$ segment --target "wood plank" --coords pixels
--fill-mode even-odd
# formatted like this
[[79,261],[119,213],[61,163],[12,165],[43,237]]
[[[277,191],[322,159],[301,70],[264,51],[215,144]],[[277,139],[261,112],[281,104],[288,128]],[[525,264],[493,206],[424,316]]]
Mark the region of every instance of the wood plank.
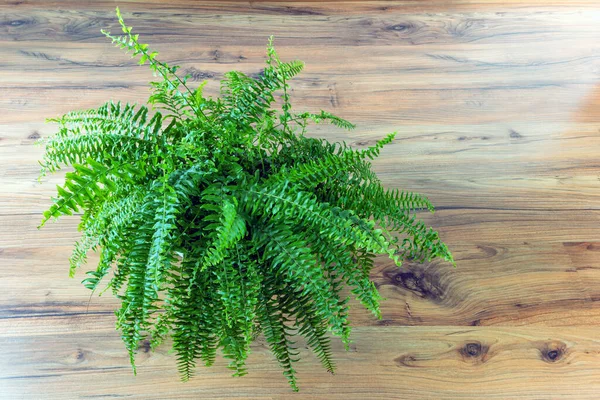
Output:
[[[600,164],[597,159],[600,142],[600,4],[596,1],[533,0],[228,2],[136,0],[118,3],[131,25],[171,63],[180,64],[196,84],[207,78],[206,92],[215,95],[224,72],[233,69],[255,74],[263,66],[266,38],[273,33],[281,57],[306,61],[306,70],[291,86],[297,109],[326,109],[359,124],[350,134],[326,126],[313,128],[311,134],[363,148],[396,129],[398,136],[373,165],[387,187],[399,187],[426,193],[439,208],[435,215],[422,215],[444,238],[456,256],[458,268],[436,262],[422,265],[407,263],[400,270],[381,258],[372,276],[386,301],[382,303],[383,319],[378,321],[353,302],[354,344],[347,354],[335,343],[340,373],[330,377],[302,346],[299,368],[302,392],[293,397],[366,399],[455,398],[594,399],[600,391]],[[0,2],[0,246],[0,397],[14,399],[121,397],[146,399],[187,398],[287,398],[291,393],[261,338],[252,349],[249,376],[233,380],[221,362],[186,385],[178,383],[174,357],[164,347],[153,354],[141,350],[139,377],[132,377],[125,352],[114,326],[115,299],[108,294],[93,300],[77,280],[67,279],[67,259],[78,234],[76,217],[35,229],[62,174],[37,179],[42,148],[33,143],[52,134],[54,127],[43,120],[74,109],[93,107],[109,99],[144,103],[151,73],[111,46],[99,32],[100,27],[116,30],[113,1],[12,1]]]
[[[563,326],[600,324],[600,277],[597,266],[600,260],[599,243],[589,241],[598,225],[598,214],[574,226],[567,232],[544,231],[547,223],[545,212],[520,212],[499,212],[475,209],[467,222],[463,210],[444,210],[434,219],[453,250],[459,266],[455,269],[447,264],[437,262],[422,265],[410,263],[399,269],[380,257],[372,278],[387,301],[382,302],[383,320],[376,320],[356,303],[352,303],[354,325],[528,325]],[[26,215],[0,216],[0,223],[9,228],[0,234],[0,242],[4,244],[0,257],[0,279],[7,285],[0,302],[0,314],[13,317],[71,314],[82,314],[85,310],[106,311],[116,308],[117,302],[107,295],[89,300],[88,291],[77,282],[84,278],[84,271],[94,268],[97,256],[90,254],[89,266],[78,273],[75,281],[66,277],[71,246],[79,236],[76,230],[77,218],[69,218],[57,223],[51,223],[39,231],[34,228],[39,223],[40,215]],[[495,232],[500,228],[506,228],[511,222],[516,233],[509,240],[493,242],[493,237],[482,236],[486,232]],[[560,212],[553,219],[557,225],[566,225],[577,217],[578,212]],[[30,274],[38,279],[24,281],[18,272],[29,266],[37,266]],[[566,234],[570,241],[561,242]]]
[[[340,344],[334,341],[338,373],[330,375],[319,367],[303,343],[299,342],[300,354],[304,361],[296,363],[302,391],[293,398],[373,399],[440,398],[456,399],[507,398],[532,399],[571,399],[594,398],[600,389],[600,341],[597,328],[537,328],[378,327],[355,329],[350,352],[345,352]],[[4,395],[10,398],[31,398],[43,392],[46,399],[106,397],[143,399],[240,398],[265,399],[288,398],[290,390],[262,338],[256,342],[249,358],[249,374],[241,378],[232,378],[221,357],[212,368],[200,367],[196,376],[188,383],[179,383],[173,356],[163,349],[152,352],[142,346],[139,353],[138,375],[134,378],[128,364],[128,357],[109,316],[91,314],[87,316],[45,318],[46,326],[42,332],[36,319],[19,319],[17,324],[5,319],[0,320],[0,351],[6,356],[0,359],[0,380]]]

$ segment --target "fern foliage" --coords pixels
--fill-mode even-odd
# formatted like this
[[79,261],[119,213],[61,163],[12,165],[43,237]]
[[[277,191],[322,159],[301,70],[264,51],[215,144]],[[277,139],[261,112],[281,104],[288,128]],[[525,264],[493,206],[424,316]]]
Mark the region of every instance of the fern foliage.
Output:
[[110,102],[93,109],[73,112],[51,120],[59,125],[57,133],[46,141],[46,153],[41,163],[43,174],[71,168],[40,225],[63,215],[80,214],[82,238],[76,244],[70,262],[72,275],[85,263],[89,250],[100,253],[99,265],[82,281],[90,289],[111,290],[123,306],[116,312],[117,322],[135,371],[135,357],[142,340],[149,340],[153,349],[170,337],[183,381],[191,378],[198,362],[211,366],[220,348],[235,376],[247,373],[245,362],[254,339],[263,335],[293,389],[297,389],[295,366],[299,353],[295,338],[302,335],[326,371],[336,371],[329,339],[336,334],[346,346],[351,338],[348,317],[349,293],[380,318],[379,294],[369,276],[376,255],[386,255],[400,267],[403,259],[423,261],[438,257],[453,263],[452,255],[437,233],[417,218],[416,210],[434,210],[424,195],[384,188],[369,163],[394,139],[394,132],[363,151],[305,136],[310,123],[330,123],[342,129],[353,129],[355,125],[326,111],[294,112],[290,101],[288,81],[304,69],[301,61],[282,62],[269,38],[265,70],[255,78],[234,70],[224,75],[218,99],[203,95],[204,84],[190,89],[187,76],[177,76],[178,67],[163,62],[125,24],[117,8],[123,35],[103,34],[151,68],[157,80],[151,83],[150,107]]

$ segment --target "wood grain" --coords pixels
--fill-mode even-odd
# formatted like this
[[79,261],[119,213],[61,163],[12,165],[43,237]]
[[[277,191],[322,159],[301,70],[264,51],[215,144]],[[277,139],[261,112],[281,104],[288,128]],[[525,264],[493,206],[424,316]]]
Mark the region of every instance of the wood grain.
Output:
[[44,150],[33,142],[54,132],[43,120],[74,109],[93,107],[108,99],[144,102],[151,73],[111,46],[98,31],[102,28],[116,29],[113,1],[0,1],[0,274],[0,399],[132,398],[143,399],[215,398],[471,399],[595,399],[600,391],[600,41],[600,4],[596,1],[424,1],[283,2],[119,1],[128,22],[171,63],[178,64],[198,82],[208,79],[207,93],[217,94],[219,80],[230,68],[256,74],[262,66],[267,36],[274,34],[281,57],[306,61],[306,70],[291,86],[296,109],[326,109],[358,123],[357,130],[348,134],[329,127],[316,127],[310,134],[364,148],[394,129],[400,133],[374,164],[387,187],[400,187],[427,194],[437,206],[436,215],[422,215],[441,234],[456,256],[458,268],[435,262],[423,265],[407,263],[401,270],[380,259],[372,277],[385,298],[382,320],[376,320],[357,306],[353,307],[354,341],[349,353],[335,343],[340,372],[328,376],[303,346],[299,369],[301,392],[293,395],[261,338],[252,349],[249,376],[233,379],[221,361],[186,384],[178,383],[174,358],[165,347],[152,354],[142,345],[137,378],[132,375],[123,345],[113,325],[116,300],[107,295],[90,300],[87,290],[67,276],[69,252],[77,234],[75,217],[35,229],[61,175],[45,177],[39,185],[37,161]]

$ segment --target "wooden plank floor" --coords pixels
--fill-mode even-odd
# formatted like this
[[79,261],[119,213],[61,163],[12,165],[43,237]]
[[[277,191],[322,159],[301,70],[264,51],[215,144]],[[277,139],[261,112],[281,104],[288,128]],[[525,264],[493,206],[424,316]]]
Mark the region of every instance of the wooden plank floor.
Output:
[[427,193],[439,210],[427,221],[437,228],[456,256],[458,268],[436,263],[395,268],[381,259],[373,278],[387,300],[383,305],[383,320],[377,321],[357,307],[352,312],[354,342],[349,353],[334,345],[340,373],[330,376],[303,347],[299,372],[301,392],[293,395],[262,340],[253,347],[249,376],[233,379],[222,363],[210,369],[200,369],[197,378],[185,384],[178,382],[174,358],[166,348],[140,354],[137,378],[132,375],[124,348],[114,327],[115,300],[108,295],[92,299],[78,281],[67,278],[69,248],[77,237],[76,219],[67,219],[38,231],[36,227],[61,176],[46,177],[42,186],[36,182],[42,149],[32,143],[54,131],[43,119],[75,109],[95,106],[108,99],[144,102],[151,74],[108,43],[98,31],[105,26],[116,30],[113,1],[55,1],[3,0],[0,4],[0,399],[84,399],[91,398],[178,399],[216,398],[291,399],[595,399],[600,398],[600,77],[600,3],[596,1],[468,1],[221,3],[186,0],[118,2],[129,23],[170,62],[180,65],[198,81],[209,79],[207,91],[213,95],[224,72],[233,69],[256,73],[262,66],[267,35],[273,34],[283,59],[302,58],[307,69],[292,85],[296,109],[328,109],[359,124],[350,135],[325,126],[311,134],[364,147],[392,130],[400,130],[397,138],[374,164],[385,185]]

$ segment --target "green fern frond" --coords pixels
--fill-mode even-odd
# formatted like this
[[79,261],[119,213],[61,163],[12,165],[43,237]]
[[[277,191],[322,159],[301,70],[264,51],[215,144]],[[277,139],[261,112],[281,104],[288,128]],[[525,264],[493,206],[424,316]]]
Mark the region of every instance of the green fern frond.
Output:
[[298,361],[298,351],[294,343],[291,339],[293,333],[287,325],[288,321],[282,311],[287,308],[283,298],[274,297],[274,293],[269,289],[269,282],[265,282],[260,297],[259,306],[257,310],[263,333],[268,344],[272,352],[283,370],[283,375],[287,378],[290,385],[294,391],[298,391],[296,372],[292,364]]
[[142,106],[137,109],[135,105],[108,102],[96,109],[71,112],[58,118],[47,119],[51,122],[59,123],[59,132],[45,142],[46,146],[46,152],[42,161],[43,173],[50,172],[55,172],[62,167],[85,162],[87,158],[91,158],[100,163],[110,160],[125,163],[138,161],[153,149],[156,144],[156,138],[162,127],[162,117],[161,113],[155,113],[149,120],[147,119],[148,109]]
[[150,68],[157,80],[151,83],[150,108],[111,101],[96,108],[71,112],[48,121],[57,123],[57,133],[46,141],[46,152],[41,162],[43,174],[70,167],[52,205],[44,213],[40,227],[50,219],[79,213],[81,235],[69,260],[71,277],[86,262],[89,251],[99,252],[98,266],[87,273],[82,283],[94,292],[103,283],[122,303],[116,314],[116,327],[120,331],[133,368],[141,340],[149,339],[152,350],[171,337],[181,380],[191,380],[198,364],[213,365],[220,349],[235,377],[245,374],[252,341],[263,335],[293,390],[298,390],[295,365],[299,357],[296,337],[302,335],[324,368],[333,374],[335,366],[331,345],[332,333],[348,348],[350,337],[349,313],[352,295],[379,319],[381,297],[371,278],[376,255],[386,255],[399,267],[404,259],[421,262],[441,258],[454,264],[454,259],[438,233],[418,218],[420,210],[435,211],[426,196],[399,189],[386,189],[370,164],[388,144],[394,143],[395,131],[365,149],[356,149],[344,142],[334,143],[304,135],[310,124],[326,122],[347,130],[356,128],[351,122],[323,110],[316,112],[292,112],[290,80],[305,68],[301,61],[282,62],[269,37],[265,68],[258,75],[229,71],[220,82],[220,97],[214,98],[204,96],[205,81],[193,89],[188,86],[189,76],[178,76],[178,67],[167,64],[127,26],[117,8],[122,36],[102,31],[111,41]]
[[278,71],[285,80],[289,80],[300,73],[301,73],[304,68],[304,62],[297,60],[292,61],[288,62],[281,63],[283,62],[278,63]]
[[262,232],[257,234],[257,241],[263,245],[263,253],[272,268],[275,275],[283,274],[285,282],[292,287],[303,287],[302,294],[311,296],[314,300],[318,315],[329,322],[331,330],[342,339],[346,344],[349,340],[350,328],[344,314],[338,298],[333,295],[333,291],[329,283],[325,278],[320,264],[301,235],[293,233],[290,229],[283,224],[269,224],[264,227]]
[[[187,86],[185,81],[180,78],[176,73],[179,67],[175,66],[171,67],[167,63],[159,61],[157,58],[158,52],[149,50],[149,44],[143,44],[138,41],[139,35],[131,33],[132,27],[127,27],[117,6],[116,12],[122,31],[126,35],[120,36],[112,36],[109,31],[100,30],[104,35],[111,39],[114,44],[124,50],[132,53],[132,57],[139,57],[139,64],[143,65],[147,62],[154,73],[163,79],[157,82],[150,82],[154,89],[154,93],[150,97],[149,102],[171,112],[173,117],[179,118],[190,117],[193,113],[197,113],[205,117],[201,110],[194,107],[194,95]],[[184,87],[185,91],[180,91],[179,87]]]
[[221,263],[226,257],[228,253],[243,237],[246,233],[246,227],[244,219],[237,213],[237,200],[233,197],[225,197],[220,187],[214,185],[208,187],[200,196],[205,203],[199,208],[210,212],[203,220],[207,223],[203,230],[210,232],[205,236],[209,236],[209,244],[202,258],[198,261],[193,274],[192,282],[199,272],[204,272],[207,268],[215,266]]
[[329,372],[333,374],[336,368],[331,349],[331,343],[330,339],[327,335],[327,321],[318,317],[318,311],[308,296],[294,293],[294,297],[290,298],[288,302],[294,306],[291,311],[296,317],[295,323],[299,327],[298,334],[304,336],[307,340],[307,344],[310,346],[324,368]]
[[356,126],[352,123],[346,120],[323,110],[318,113],[314,113],[306,112],[298,114],[295,117],[296,120],[300,120],[300,119],[305,121],[309,119],[317,124],[326,121],[338,127],[348,130],[353,130]]
[[54,199],[54,203],[48,210],[43,213],[44,217],[40,225],[43,226],[49,219],[63,215],[71,215],[76,212],[97,200],[102,201],[110,192],[116,188],[116,183],[111,180],[110,175],[118,169],[118,164],[108,168],[88,157],[88,165],[74,164],[75,172],[70,172],[66,174],[66,180],[63,187],[57,185],[58,197]]
[[153,286],[158,290],[161,284],[163,273],[169,270],[174,260],[174,256],[172,253],[172,243],[177,240],[177,218],[180,211],[179,207],[178,196],[174,188],[164,182],[162,185],[157,185],[156,194],[153,198],[153,206],[155,210],[153,230],[153,234],[146,267],[146,273],[149,280],[146,285]]

